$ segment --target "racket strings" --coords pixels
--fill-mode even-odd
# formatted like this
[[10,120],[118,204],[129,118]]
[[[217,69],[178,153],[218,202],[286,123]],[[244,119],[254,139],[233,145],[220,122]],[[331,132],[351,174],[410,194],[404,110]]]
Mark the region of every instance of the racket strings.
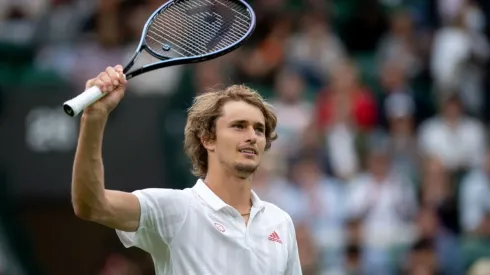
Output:
[[[218,0],[214,0],[214,2],[219,4],[225,7],[229,7],[230,10],[234,12],[234,13],[237,17],[236,18],[240,24],[241,23],[246,29],[250,24],[250,16],[247,11],[245,7],[242,5],[237,4],[239,3],[227,1],[223,2]],[[202,0],[209,4],[213,4],[212,1],[208,0]]]
[[[223,6],[233,6],[229,9],[234,12],[234,15],[236,15],[237,24],[242,26],[246,29],[248,29],[250,22],[249,23],[250,17],[243,14],[247,13],[246,12],[246,10],[242,7],[235,3],[229,2],[227,3],[228,5],[218,0],[213,0],[217,3]],[[197,2],[191,3],[182,2],[182,6],[186,6],[189,8],[199,8],[199,6],[197,6]],[[213,5],[213,3],[207,0],[202,1],[205,2],[210,5]],[[241,7],[241,12],[240,10]]]
[[[207,50],[204,46],[205,41],[211,41],[213,38],[210,34],[205,32],[201,32],[195,28],[196,27],[192,25],[190,26],[193,30],[193,31],[196,35],[195,39],[198,39],[201,43],[199,44],[203,46],[200,47],[201,52],[202,50],[206,51]],[[230,37],[223,37],[219,44],[221,44],[222,47],[226,47],[227,45],[231,44],[240,39],[240,37],[238,37],[230,35],[233,39],[228,38]],[[213,25],[210,26],[213,31],[218,32],[218,29]]]
[[[223,41],[229,41],[230,44],[234,43],[232,39],[236,41],[240,39],[248,30],[250,26],[250,17],[247,11],[243,6],[239,5],[235,2],[231,1],[224,1],[214,0],[216,5],[220,5],[221,9],[225,9],[228,11],[224,13],[226,17],[227,16],[225,24],[227,24],[224,29],[229,30],[226,36],[222,36]],[[210,25],[214,32],[215,31],[220,32],[216,25]],[[213,0],[203,0],[203,2],[211,5],[213,4]],[[183,4],[192,4],[191,1]],[[194,8],[196,4],[197,6],[197,2],[194,2]],[[228,12],[232,10],[233,13]],[[202,17],[202,14],[199,15]]]
[[[190,27],[194,29],[193,30],[197,35],[196,39],[201,39],[201,41],[206,41],[212,39],[208,34],[204,33],[198,33],[194,26],[191,25]],[[165,23],[160,20],[161,19],[156,19],[157,22],[154,24],[156,24],[162,28],[161,32],[164,33],[163,28],[165,27]],[[177,18],[176,18],[172,15],[171,17],[170,14],[165,14],[167,15],[169,20],[173,21],[173,23],[177,24]],[[206,50],[204,46],[203,48],[201,45],[200,49],[197,50],[199,51]]]
[[[232,41],[231,37],[232,38],[235,40],[237,40],[241,38],[240,34],[235,32],[230,32],[229,35],[229,37],[223,37],[224,40]],[[219,30],[216,25],[211,25],[212,30],[218,32]],[[243,26],[242,32],[243,31],[247,32],[246,31],[248,30],[248,26]],[[202,14],[198,14],[199,18],[205,20],[204,15]],[[237,22],[237,26],[238,24],[240,22]],[[232,27],[233,29],[233,26]]]
[[[251,17],[246,7],[230,0],[182,0],[176,2],[169,6],[153,19],[147,30],[146,39],[148,47],[156,53],[168,57],[182,57],[204,55],[227,47],[241,40],[249,30],[251,25]],[[170,50],[164,48],[170,46]]]
[[[194,47],[190,47],[191,51],[184,49],[185,52],[189,54],[195,55],[202,51],[206,51],[205,47],[202,46],[204,42],[209,41],[213,39],[213,37],[207,33],[199,31],[195,26],[199,24],[191,24],[187,26],[193,29],[190,31],[195,34],[194,38],[199,39],[201,43],[196,43],[202,45],[198,50]],[[233,43],[241,38],[230,31],[230,35],[234,39],[229,39],[226,37],[222,37],[223,39],[217,43],[218,49],[229,45]],[[178,20],[171,9],[170,12],[165,14],[165,18],[167,18],[175,24],[178,24]],[[159,34],[164,34],[163,28],[165,28],[164,23],[161,18],[157,18],[155,23],[159,26]],[[212,31],[219,32],[215,24],[210,25]],[[168,35],[174,40],[177,40],[177,42],[182,43],[184,42],[172,35]],[[205,19],[202,13],[201,13],[196,16],[204,22]],[[182,2],[184,6],[189,9],[196,8],[195,6],[184,5],[187,3]],[[177,9],[182,12],[186,12],[179,6],[177,6]],[[248,31],[245,29],[240,32]],[[222,20],[218,16],[218,20]],[[178,43],[173,43],[177,46]],[[183,54],[179,52],[180,56]],[[157,35],[162,38],[161,35]],[[218,22],[221,24],[223,22]]]

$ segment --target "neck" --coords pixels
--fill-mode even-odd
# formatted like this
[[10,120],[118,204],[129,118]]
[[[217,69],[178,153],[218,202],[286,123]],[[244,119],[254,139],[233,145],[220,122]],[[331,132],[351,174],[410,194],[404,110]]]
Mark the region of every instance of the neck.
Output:
[[447,124],[452,127],[456,126],[459,123],[460,119],[458,116],[447,116],[446,119]]
[[388,178],[388,174],[384,172],[379,172],[377,173],[373,173],[373,177],[376,182],[378,183],[382,183]]
[[250,211],[252,205],[251,200],[251,177],[243,179],[225,171],[213,171],[209,169],[204,181],[209,188],[221,199],[226,203],[234,208],[243,215]]

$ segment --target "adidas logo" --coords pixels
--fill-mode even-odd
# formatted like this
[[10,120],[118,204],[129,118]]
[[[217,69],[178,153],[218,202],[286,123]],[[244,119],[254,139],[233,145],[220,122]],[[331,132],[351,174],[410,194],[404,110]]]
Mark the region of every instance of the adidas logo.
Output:
[[269,235],[268,240],[275,242],[281,243],[282,245],[282,242],[278,234],[274,231],[273,233]]

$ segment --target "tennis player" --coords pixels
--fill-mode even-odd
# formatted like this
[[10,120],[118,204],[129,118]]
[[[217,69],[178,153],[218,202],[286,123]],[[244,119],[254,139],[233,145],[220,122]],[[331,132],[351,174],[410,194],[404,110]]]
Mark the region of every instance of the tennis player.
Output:
[[200,178],[191,189],[177,190],[156,188],[139,190],[129,193],[105,189],[102,155],[102,144],[104,129],[110,113],[123,98],[127,82],[122,72],[122,66],[109,67],[95,78],[87,81],[87,88],[96,85],[108,95],[85,110],[81,118],[81,126],[73,170],[72,191],[72,200],[75,213],[79,217],[114,229],[125,247],[138,247],[151,254],[155,265],[156,274],[235,275],[297,275],[302,274],[293,222],[288,214],[272,204],[261,200],[251,189],[251,181],[263,155],[277,137],[275,130],[277,118],[271,109],[256,92],[244,86],[235,85],[219,91],[206,93],[196,97],[193,106],[189,109],[185,133],[184,149],[193,166],[193,173]]

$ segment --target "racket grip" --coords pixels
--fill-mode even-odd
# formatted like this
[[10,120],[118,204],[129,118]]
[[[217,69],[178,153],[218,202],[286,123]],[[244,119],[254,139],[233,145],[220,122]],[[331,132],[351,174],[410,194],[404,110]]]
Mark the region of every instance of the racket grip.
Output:
[[67,115],[73,117],[77,116],[81,112],[87,107],[106,95],[106,93],[102,93],[98,86],[93,86],[74,98],[63,103],[63,109]]

